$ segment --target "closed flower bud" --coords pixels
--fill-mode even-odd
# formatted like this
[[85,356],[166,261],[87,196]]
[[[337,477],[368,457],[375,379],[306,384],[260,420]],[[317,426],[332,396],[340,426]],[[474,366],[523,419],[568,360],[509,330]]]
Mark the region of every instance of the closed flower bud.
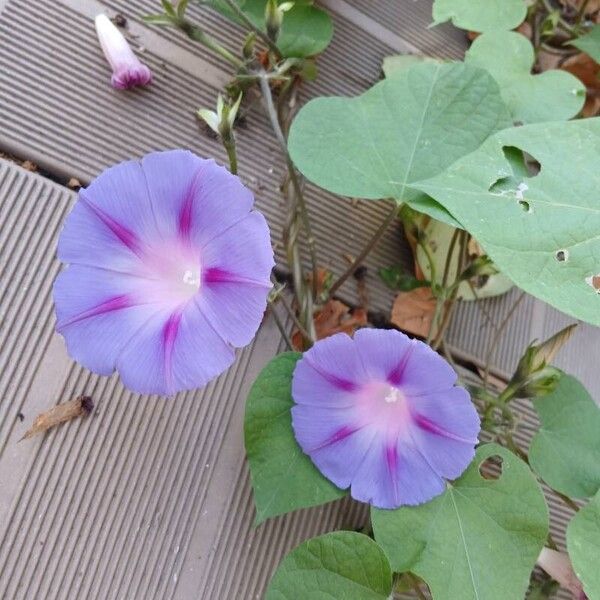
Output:
[[279,5],[277,0],[268,0],[265,9],[265,21],[268,38],[276,42],[283,22],[284,13],[290,10],[294,6],[294,2],[285,2]]
[[100,14],[94,19],[98,38],[104,54],[113,71],[111,82],[114,88],[121,89],[147,85],[152,79],[152,74],[149,68],[140,61],[133,52],[124,36],[105,14]]
[[198,110],[198,116],[205,121],[208,126],[226,142],[233,141],[233,127],[242,98],[242,93],[233,105],[224,102],[223,97],[219,94],[217,100],[217,112],[206,109],[202,109]]

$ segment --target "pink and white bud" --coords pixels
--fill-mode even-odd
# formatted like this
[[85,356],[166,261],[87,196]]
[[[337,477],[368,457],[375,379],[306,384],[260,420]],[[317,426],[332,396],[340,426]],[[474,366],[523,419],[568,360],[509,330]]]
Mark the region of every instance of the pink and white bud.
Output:
[[564,588],[571,592],[574,600],[587,600],[587,597],[580,582],[575,573],[568,555],[564,553],[545,547],[542,550],[537,560],[538,565]]
[[100,14],[95,17],[95,25],[99,41],[104,54],[112,69],[113,73],[111,79],[112,87],[119,89],[126,89],[138,86],[144,86],[151,82],[152,76],[150,69],[139,60],[132,50],[124,36],[106,15]]

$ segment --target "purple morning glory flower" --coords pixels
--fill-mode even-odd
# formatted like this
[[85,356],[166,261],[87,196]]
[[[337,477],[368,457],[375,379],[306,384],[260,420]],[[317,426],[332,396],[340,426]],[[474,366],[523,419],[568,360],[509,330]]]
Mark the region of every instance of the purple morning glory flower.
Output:
[[58,257],[71,265],[58,276],[53,289],[59,332],[64,336],[70,356],[91,370],[104,376],[118,370],[125,385],[136,392],[166,394],[202,386],[229,367],[234,359],[234,347],[246,346],[254,337],[264,314],[274,260],[265,218],[253,209],[253,194],[239,179],[211,160],[204,160],[185,150],[150,153],[140,160],[125,162],[107,169],[83,191],[67,219],[59,239]]
[[133,52],[124,36],[106,15],[101,14],[95,17],[96,32],[103,52],[113,71],[111,81],[114,88],[125,89],[149,84],[152,79],[152,74],[149,68],[141,62]]
[[325,477],[342,489],[351,488],[351,497],[381,508],[395,508],[401,505],[415,505],[428,501],[445,490],[445,479],[453,480],[462,474],[473,458],[480,426],[479,417],[465,389],[455,386],[457,375],[447,362],[425,344],[394,330],[361,329],[351,338],[345,334],[337,334],[316,343],[297,364],[293,375],[292,394],[296,404],[292,409],[292,424],[298,443]]

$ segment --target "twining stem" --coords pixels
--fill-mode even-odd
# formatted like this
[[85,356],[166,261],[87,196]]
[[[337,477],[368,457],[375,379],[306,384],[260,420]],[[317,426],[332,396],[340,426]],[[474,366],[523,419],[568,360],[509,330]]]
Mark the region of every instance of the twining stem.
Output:
[[178,28],[192,40],[199,42],[222,57],[239,70],[245,70],[245,66],[242,60],[241,60],[228,50],[222,46],[213,38],[193,24],[186,20],[182,19],[177,24]]
[[293,346],[290,338],[285,328],[285,327],[278,314],[275,305],[276,304],[269,299],[269,304],[274,320],[279,331],[285,343],[288,350],[293,350]]
[[496,331],[492,339],[487,352],[485,360],[484,373],[483,379],[484,389],[488,389],[489,375],[491,366],[491,362],[494,356],[497,345],[504,330],[525,296],[525,292],[521,292],[519,296]]
[[332,297],[340,288],[345,282],[356,270],[375,246],[380,240],[386,231],[391,222],[398,216],[400,209],[400,205],[395,202],[392,209],[361,251],[346,270],[333,284],[330,288],[328,293],[328,297]]
[[312,268],[312,286],[313,298],[316,298],[318,286],[318,266],[316,254],[315,238],[313,236],[305,200],[301,184],[299,178],[288,151],[287,143],[279,122],[277,112],[273,100],[272,92],[266,74],[262,73],[258,78],[260,84],[261,92],[265,102],[266,111],[276,138],[285,156],[289,177],[293,187],[298,212],[299,212],[306,237]]
[[224,0],[227,5],[235,14],[244,25],[246,27],[257,35],[268,47],[276,56],[279,59],[282,55],[280,50],[273,40],[264,32],[253,23],[235,1],[236,0]]
[[298,318],[295,312],[287,301],[283,293],[278,295],[278,301],[280,301],[284,307],[288,315],[292,320],[295,326],[303,337],[309,341],[314,341],[311,336],[301,323]]

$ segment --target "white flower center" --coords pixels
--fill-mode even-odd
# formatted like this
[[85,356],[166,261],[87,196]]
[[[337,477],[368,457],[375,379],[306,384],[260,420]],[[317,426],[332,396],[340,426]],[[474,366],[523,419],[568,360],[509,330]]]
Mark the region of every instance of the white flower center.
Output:
[[184,284],[193,287],[197,291],[200,287],[201,280],[200,278],[200,274],[199,270],[191,270],[187,269],[183,274],[182,280]]
[[402,394],[401,393],[398,389],[394,387],[390,387],[390,388],[387,394],[384,398],[385,402],[388,403],[395,403],[402,398]]

